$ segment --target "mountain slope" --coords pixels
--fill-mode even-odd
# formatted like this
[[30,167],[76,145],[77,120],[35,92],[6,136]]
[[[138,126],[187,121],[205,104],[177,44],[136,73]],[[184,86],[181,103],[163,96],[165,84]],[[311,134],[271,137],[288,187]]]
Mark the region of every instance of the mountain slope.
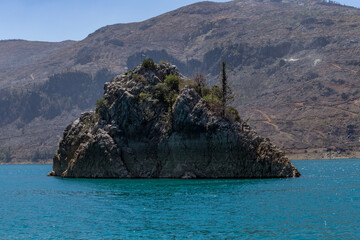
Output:
[[[267,136],[281,148],[290,150],[300,158],[307,154],[311,157],[356,156],[359,147],[360,128],[359,124],[360,86],[358,82],[360,67],[359,51],[360,35],[360,9],[331,4],[318,0],[241,0],[224,3],[204,2],[184,7],[140,23],[118,24],[104,27],[91,34],[86,38],[51,56],[18,68],[8,69],[0,73],[0,88],[26,86],[30,84],[46,82],[48,76],[55,73],[67,71],[80,71],[90,74],[94,74],[101,69],[105,68],[114,73],[126,72],[146,58],[151,56],[156,61],[167,60],[177,65],[181,71],[190,77],[196,72],[206,73],[209,85],[216,83],[221,61],[226,61],[230,67],[229,74],[236,98],[234,102],[244,120],[248,119],[260,135]],[[51,126],[51,122],[39,118],[43,126]],[[54,136],[48,136],[49,142],[55,142]],[[71,116],[66,111],[57,116]],[[32,142],[37,141],[34,135]],[[28,78],[32,74],[34,80]],[[0,132],[4,133],[4,126]]]
[[69,47],[75,43],[75,41],[51,42],[39,42],[35,41],[15,40],[2,40],[0,43],[0,53],[1,51],[0,60],[0,70],[4,70],[10,68],[18,68],[31,63],[36,62],[49,56],[57,53],[64,50],[65,48]]

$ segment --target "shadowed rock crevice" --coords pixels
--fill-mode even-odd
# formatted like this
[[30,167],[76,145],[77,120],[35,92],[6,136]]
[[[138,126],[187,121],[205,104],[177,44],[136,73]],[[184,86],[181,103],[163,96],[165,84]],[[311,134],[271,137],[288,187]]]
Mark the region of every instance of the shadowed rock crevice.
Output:
[[[96,111],[83,113],[80,118],[69,125],[65,130],[57,152],[54,158],[53,170],[49,175],[53,176],[95,178],[260,178],[299,177],[300,173],[283,154],[267,139],[261,138],[244,123],[240,120],[230,120],[211,110],[207,103],[190,84],[184,84],[190,81],[180,74],[174,65],[165,63],[154,66],[138,67],[126,74],[118,76],[110,82],[105,84],[105,95],[98,103]],[[175,86],[169,79],[178,79],[181,83]],[[181,90],[177,87],[184,85]]]

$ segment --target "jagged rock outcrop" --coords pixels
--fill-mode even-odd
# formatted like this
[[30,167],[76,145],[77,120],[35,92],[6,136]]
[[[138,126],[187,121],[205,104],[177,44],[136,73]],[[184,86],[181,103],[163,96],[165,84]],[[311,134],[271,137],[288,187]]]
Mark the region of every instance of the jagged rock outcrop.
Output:
[[175,86],[176,91],[172,96],[174,101],[165,96],[169,89],[163,89],[167,75],[175,76],[181,81],[180,86],[185,85],[186,80],[177,70],[175,66],[165,63],[151,68],[138,67],[131,72],[117,77],[105,85],[105,93],[103,98],[98,102],[96,111],[83,113],[80,118],[69,125],[65,130],[56,155],[53,160],[53,171],[48,175],[68,177],[109,178],[254,178],[297,177],[301,174],[284,155],[267,139],[261,138],[246,124],[240,120],[234,121],[221,117],[213,111],[195,89],[187,85],[180,90]]

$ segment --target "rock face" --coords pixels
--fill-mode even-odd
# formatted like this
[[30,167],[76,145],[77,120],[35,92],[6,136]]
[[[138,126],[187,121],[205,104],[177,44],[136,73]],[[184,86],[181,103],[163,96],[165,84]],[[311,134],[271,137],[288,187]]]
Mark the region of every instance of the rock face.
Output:
[[[261,138],[245,123],[240,120],[235,121],[218,115],[208,105],[195,89],[185,84],[186,80],[177,70],[175,66],[165,63],[152,68],[138,67],[131,72],[117,77],[105,85],[105,95],[98,103],[96,112],[83,113],[80,118],[69,125],[65,130],[56,155],[53,160],[53,171],[48,175],[67,177],[100,178],[260,178],[297,177],[301,174],[284,155],[267,139]],[[164,85],[165,78],[170,75],[175,76],[186,86],[177,92],[173,101],[165,101],[158,91],[159,87]]]

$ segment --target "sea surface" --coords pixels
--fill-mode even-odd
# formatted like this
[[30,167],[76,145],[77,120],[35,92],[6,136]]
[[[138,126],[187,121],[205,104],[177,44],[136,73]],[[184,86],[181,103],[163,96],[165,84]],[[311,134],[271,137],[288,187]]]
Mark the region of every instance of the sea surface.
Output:
[[360,158],[351,160],[314,160],[292,161],[302,174],[301,178],[291,179],[228,180],[145,180],[138,179],[128,180],[63,179],[45,176],[51,169],[52,165],[0,165],[0,239],[360,239]]

